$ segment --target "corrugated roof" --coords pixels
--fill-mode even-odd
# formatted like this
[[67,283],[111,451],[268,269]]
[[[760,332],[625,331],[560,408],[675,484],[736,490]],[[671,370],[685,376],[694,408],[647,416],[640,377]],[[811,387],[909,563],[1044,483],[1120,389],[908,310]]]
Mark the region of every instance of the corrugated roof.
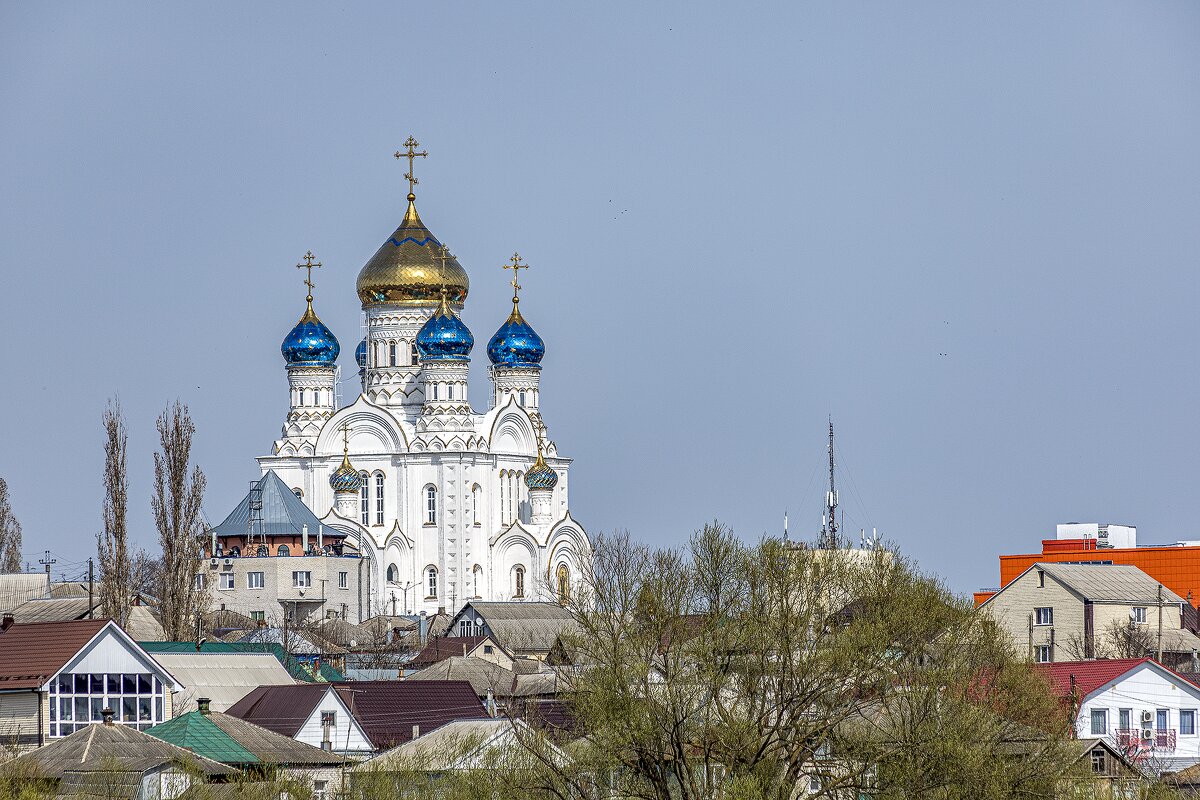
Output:
[[512,696],[516,678],[515,673],[492,662],[476,657],[465,657],[460,655],[445,658],[407,676],[404,681],[431,681],[464,680],[470,683],[477,697],[485,698],[490,690],[496,697]]
[[245,748],[206,716],[194,711],[183,714],[147,730],[149,735],[202,756],[227,765],[241,766],[261,763],[258,757]]
[[576,631],[579,627],[568,610],[555,603],[533,602],[472,601],[457,614],[450,628],[451,635],[457,630],[459,621],[465,618],[474,618],[473,610],[482,618],[498,642],[513,653],[531,652],[544,653],[549,651],[558,637],[564,633]]
[[[261,491],[262,508],[260,517],[262,521],[261,533],[267,535],[301,535],[304,525],[308,525],[310,536],[316,537],[321,522],[313,513],[291,490],[273,470],[269,470],[257,483]],[[218,536],[247,536],[249,521],[250,492],[248,492],[235,509],[213,531]],[[260,531],[256,526],[255,533]]]
[[1034,667],[1048,678],[1055,693],[1062,697],[1070,697],[1072,677],[1078,694],[1081,699],[1107,684],[1143,665],[1148,665],[1171,679],[1177,679],[1182,683],[1200,687],[1187,678],[1158,663],[1151,658],[1105,659],[1038,664]]
[[97,608],[99,604],[94,601],[91,605],[86,597],[80,598],[70,597],[51,599],[34,599],[21,604],[11,611],[15,622],[23,624],[75,620],[85,618],[91,608]]
[[0,632],[0,689],[37,688],[60,669],[108,624],[110,620],[81,620],[74,621],[22,624],[15,624],[6,631]]
[[232,715],[215,712],[206,717],[215,725],[264,763],[285,766],[306,766],[339,765],[345,761],[343,757],[275,732]]
[[293,678],[274,654],[237,652],[216,653],[204,652],[193,652],[155,654],[155,659],[188,689],[175,697],[174,706],[177,714],[194,710],[200,697],[209,697],[213,711],[225,711],[260,685],[288,684]]
[[413,725],[419,725],[422,730],[430,730],[457,719],[476,719],[488,717],[483,706],[470,683],[464,680],[410,682],[406,681],[361,681],[336,684],[347,706],[353,709],[354,715],[375,748],[380,751],[411,739]]
[[294,654],[311,655],[345,654],[346,650],[308,631],[302,634],[293,629],[286,631],[280,628],[268,627],[262,627],[247,631],[234,633],[233,643],[283,644],[286,638],[286,651]]
[[229,714],[254,723],[282,735],[294,738],[329,688],[328,684],[291,684],[272,686],[259,686],[228,709]]
[[68,771],[81,772],[110,770],[119,772],[130,771],[142,772],[166,763],[191,763],[206,775],[232,775],[236,771],[224,765],[197,755],[126,725],[108,725],[93,723],[64,738],[55,740],[12,761],[36,764],[50,777],[58,777]]
[[410,661],[405,666],[410,669],[420,670],[454,656],[464,657],[490,637],[483,636],[464,636],[460,637],[437,637],[430,639],[427,645]]
[[1,573],[0,578],[0,613],[9,613],[18,606],[32,599],[49,597],[46,576],[40,573]]
[[395,747],[355,767],[354,771],[401,770],[419,770],[429,772],[440,772],[457,768],[467,756],[487,748],[517,724],[525,724],[515,720],[486,718],[486,719],[453,721],[415,739]]
[[[1156,603],[1160,583],[1137,567],[1131,565],[1090,563],[1074,564],[1039,562],[1035,566],[1090,600],[1097,602],[1135,602]],[[1162,591],[1162,602],[1176,604],[1186,602],[1183,598],[1164,587]]]

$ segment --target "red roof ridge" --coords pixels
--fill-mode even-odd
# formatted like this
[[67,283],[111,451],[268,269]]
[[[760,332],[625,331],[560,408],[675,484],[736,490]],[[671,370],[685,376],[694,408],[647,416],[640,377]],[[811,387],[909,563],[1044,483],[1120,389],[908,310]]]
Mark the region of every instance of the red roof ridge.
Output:
[[1189,685],[1200,689],[1200,684],[1158,662],[1154,658],[1146,656],[1138,658],[1080,660],[1034,665],[1037,669],[1047,677],[1054,691],[1061,696],[1065,697],[1070,695],[1072,676],[1075,681],[1075,688],[1081,698],[1088,696],[1103,686],[1124,675],[1141,665],[1149,663]]

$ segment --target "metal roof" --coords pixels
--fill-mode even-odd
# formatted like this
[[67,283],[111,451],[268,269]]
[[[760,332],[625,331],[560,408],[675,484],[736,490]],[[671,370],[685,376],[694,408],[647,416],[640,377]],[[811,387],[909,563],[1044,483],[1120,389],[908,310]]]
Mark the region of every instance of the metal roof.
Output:
[[304,766],[341,765],[344,761],[343,756],[332,753],[277,733],[229,714],[214,712],[206,717],[217,727],[264,763],[285,766]]
[[200,697],[209,697],[213,711],[225,711],[259,685],[285,684],[292,681],[292,677],[276,656],[270,653],[256,653],[234,652],[218,653],[198,652],[170,653],[156,653],[153,657],[188,689],[175,697],[174,706],[176,714],[194,710]]
[[[254,534],[277,535],[302,535],[303,526],[307,525],[311,536],[316,537],[321,522],[313,513],[291,490],[273,470],[269,470],[257,483],[261,493],[261,531],[256,527]],[[218,536],[246,536],[249,530],[251,493],[249,491],[238,505],[213,531]]]
[[37,688],[58,671],[99,633],[111,620],[102,619],[25,624],[16,624],[0,633],[0,689],[12,689]]
[[0,575],[0,613],[8,613],[26,601],[37,598],[44,598],[48,596],[48,589],[46,576],[42,573],[5,573]]
[[[1157,602],[1159,587],[1163,585],[1134,565],[1090,563],[1071,564],[1063,563],[1037,562],[1034,566],[1093,602],[1129,602],[1153,604]],[[1162,591],[1162,602],[1172,604],[1185,603],[1185,599],[1163,586]]]
[[491,601],[471,601],[457,614],[451,624],[449,634],[453,636],[460,620],[481,617],[493,636],[508,650],[515,653],[547,653],[561,634],[576,631],[579,627],[570,612],[558,604],[545,602]]
[[214,724],[206,715],[192,711],[150,728],[147,732],[149,735],[202,756],[224,764],[239,766],[261,763],[259,758]]
[[484,718],[452,721],[430,732],[391,749],[355,767],[354,771],[420,770],[426,772],[440,772],[462,767],[471,761],[471,757],[507,738],[514,726],[526,724],[518,720]]

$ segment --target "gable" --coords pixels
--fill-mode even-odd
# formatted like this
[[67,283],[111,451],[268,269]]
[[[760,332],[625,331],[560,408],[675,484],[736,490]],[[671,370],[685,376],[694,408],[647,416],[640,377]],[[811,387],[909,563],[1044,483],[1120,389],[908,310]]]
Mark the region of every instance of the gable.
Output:
[[56,673],[151,673],[161,681],[171,692],[182,688],[171,674],[112,625],[105,628]]
[[1153,698],[1175,697],[1172,706],[1200,704],[1200,687],[1149,660],[1145,660],[1123,674],[1107,682],[1086,695],[1085,702],[1111,699],[1119,705],[1126,707],[1150,706],[1155,704]]

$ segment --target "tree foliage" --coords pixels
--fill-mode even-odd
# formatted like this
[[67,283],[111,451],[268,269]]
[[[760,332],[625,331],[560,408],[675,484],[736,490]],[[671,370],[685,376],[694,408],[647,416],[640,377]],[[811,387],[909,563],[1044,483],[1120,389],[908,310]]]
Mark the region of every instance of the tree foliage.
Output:
[[104,486],[103,529],[97,536],[97,550],[99,566],[99,600],[102,613],[123,625],[127,623],[131,604],[131,566],[128,548],[127,514],[128,494],[127,467],[127,431],[119,401],[111,400],[103,413],[102,420],[105,433],[103,482]]
[[0,572],[12,573],[21,571],[22,551],[22,529],[19,521],[12,510],[7,483],[0,477]]

